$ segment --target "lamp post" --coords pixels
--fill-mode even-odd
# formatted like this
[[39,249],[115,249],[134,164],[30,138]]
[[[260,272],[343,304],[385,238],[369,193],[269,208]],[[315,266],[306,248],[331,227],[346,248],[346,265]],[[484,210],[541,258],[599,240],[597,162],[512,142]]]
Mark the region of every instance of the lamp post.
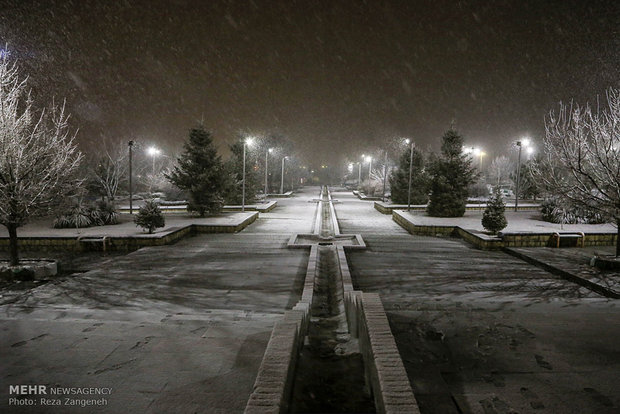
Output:
[[370,156],[366,156],[366,160],[369,164],[369,171],[368,176],[369,182],[371,178],[372,164],[372,157]]
[[382,201],[385,202],[386,183],[387,169],[388,157],[388,153],[386,149],[385,152],[384,169],[383,180],[383,184]]
[[410,158],[408,186],[408,204],[407,211],[410,211],[411,203],[411,194],[412,176],[412,172],[413,154],[415,143],[411,140],[407,138],[405,141],[408,144],[410,144]]
[[129,204],[130,214],[133,214],[133,204],[132,179],[132,150],[134,143],[133,139],[128,142],[129,154]]
[[482,171],[483,163],[483,156],[487,154],[479,148],[473,148],[472,151],[475,156],[479,156],[480,170],[481,171]]
[[253,138],[249,137],[244,140],[243,145],[243,168],[242,189],[242,212],[246,211],[245,210],[245,199],[246,177],[246,148],[247,146],[252,144],[252,139]]
[[265,157],[265,188],[264,192],[265,194],[265,198],[267,198],[268,190],[268,157],[269,153],[273,152],[273,148],[269,148],[266,152]]
[[525,146],[529,153],[530,148],[529,143],[530,145],[530,140],[526,138],[515,142],[518,148],[517,178],[516,182],[515,203],[514,209],[515,213],[518,209],[518,207],[520,180],[520,173],[521,157],[522,147]]
[[280,194],[284,194],[284,171],[285,161],[288,157],[289,156],[285,156],[282,158],[281,167],[281,179]]
[[159,155],[161,154],[161,150],[155,147],[150,147],[147,149],[147,153],[152,157],[152,174],[154,177],[155,173],[155,158]]
[[359,171],[358,172],[358,183],[357,187],[358,191],[360,190],[361,186],[361,174],[362,162],[358,162]]
[[[152,186],[155,179],[155,158],[162,152],[157,148],[153,146],[147,149],[147,153],[152,157],[152,171],[151,178],[149,181],[149,193],[152,193]],[[150,197],[152,197],[152,194],[150,194]]]

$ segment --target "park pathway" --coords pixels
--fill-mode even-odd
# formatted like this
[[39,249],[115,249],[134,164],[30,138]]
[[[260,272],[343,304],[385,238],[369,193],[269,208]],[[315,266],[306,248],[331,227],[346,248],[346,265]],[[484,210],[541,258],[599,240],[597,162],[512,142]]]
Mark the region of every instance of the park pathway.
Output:
[[349,192],[332,192],[342,233],[362,233],[367,246],[365,251],[351,251],[347,253],[355,288],[380,294],[422,413],[617,413],[620,408],[620,395],[617,384],[620,362],[617,351],[620,338],[620,308],[614,300],[607,299],[499,251],[491,252],[477,250],[460,240],[409,235],[386,215],[374,210],[372,202],[359,200]]
[[[286,244],[291,232],[310,232],[316,204],[309,202],[318,195],[318,188],[304,190],[294,198],[278,200],[278,209],[262,215],[254,224],[238,234],[205,234],[185,239],[174,245],[145,248],[126,255],[113,257],[105,265],[88,272],[52,282],[31,291],[11,303],[0,306],[0,398],[3,412],[49,412],[49,408],[38,406],[5,410],[10,385],[29,384],[69,387],[113,387],[108,402],[99,412],[173,413],[229,413],[242,412],[249,396],[273,325],[299,298],[307,265],[308,251],[287,249]],[[61,412],[89,412],[79,406]]]

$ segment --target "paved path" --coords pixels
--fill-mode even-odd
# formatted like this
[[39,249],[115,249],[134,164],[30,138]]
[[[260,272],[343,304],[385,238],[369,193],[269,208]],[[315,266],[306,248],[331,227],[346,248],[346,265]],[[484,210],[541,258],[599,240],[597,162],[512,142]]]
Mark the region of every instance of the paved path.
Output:
[[341,201],[336,210],[342,232],[361,232],[368,246],[368,250],[348,252],[355,288],[380,293],[414,390],[423,413],[616,413],[620,411],[620,395],[617,384],[620,368],[618,345],[620,341],[620,303],[605,298],[501,252],[478,251],[458,239],[411,236],[396,225],[390,217],[375,211],[371,202],[364,202],[347,193],[335,193],[334,197]]
[[[279,207],[239,234],[208,234],[185,239],[174,245],[141,249],[128,255],[113,258],[95,270],[44,285],[0,307],[0,412],[48,412],[49,408],[39,407],[19,409],[7,406],[9,385],[30,384],[70,387],[112,387],[113,391],[101,412],[172,413],[227,413],[242,412],[247,401],[274,322],[299,299],[307,263],[307,250],[286,250],[286,244],[291,232],[311,228],[314,209],[307,201],[318,194],[316,187],[290,200],[278,200]],[[64,407],[60,412],[98,412],[94,408]]]

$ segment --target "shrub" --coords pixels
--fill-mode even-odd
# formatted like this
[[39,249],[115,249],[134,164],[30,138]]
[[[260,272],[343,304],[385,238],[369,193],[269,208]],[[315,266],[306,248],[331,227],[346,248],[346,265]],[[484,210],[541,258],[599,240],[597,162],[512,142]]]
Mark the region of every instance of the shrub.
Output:
[[496,186],[483,214],[482,220],[482,224],[485,229],[493,234],[496,234],[508,225],[505,215],[505,204],[504,204],[499,186]]
[[80,203],[77,203],[66,212],[57,217],[53,224],[54,228],[82,228],[89,227],[93,224],[93,220],[91,216],[91,210],[87,207]]
[[599,224],[607,222],[601,213],[591,210],[572,206],[568,206],[559,199],[555,197],[551,197],[544,200],[541,204],[541,208],[542,220],[553,223],[564,224]]
[[148,230],[149,234],[152,234],[155,229],[161,227],[165,227],[165,219],[158,205],[152,200],[147,200],[144,206],[140,207],[138,214],[134,217],[134,221],[136,225]]
[[80,203],[77,203],[65,212],[56,217],[53,223],[53,228],[81,228],[93,226],[98,226],[118,223],[118,214],[113,204],[101,201],[94,205],[87,206]]
[[111,203],[103,201],[99,201],[97,204],[97,211],[102,224],[107,225],[118,224],[118,213],[116,210],[115,206]]

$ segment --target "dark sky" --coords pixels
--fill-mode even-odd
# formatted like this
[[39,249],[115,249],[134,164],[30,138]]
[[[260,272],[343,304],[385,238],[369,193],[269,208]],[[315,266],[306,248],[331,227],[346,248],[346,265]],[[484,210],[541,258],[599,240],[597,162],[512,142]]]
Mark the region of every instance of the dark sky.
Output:
[[82,144],[97,141],[102,135],[153,142],[170,149],[185,140],[188,129],[202,119],[223,148],[239,131],[280,133],[294,141],[317,162],[332,163],[344,156],[353,156],[398,136],[412,137],[420,146],[439,148],[438,141],[453,119],[469,144],[482,146],[493,156],[507,152],[510,141],[527,134],[540,141],[544,132],[543,116],[561,100],[592,101],[609,86],[620,87],[620,1],[355,1],[351,0],[265,1],[184,0],[164,1],[110,1],[92,0],[54,1],[0,0],[0,37],[29,76],[37,97],[66,97]]

